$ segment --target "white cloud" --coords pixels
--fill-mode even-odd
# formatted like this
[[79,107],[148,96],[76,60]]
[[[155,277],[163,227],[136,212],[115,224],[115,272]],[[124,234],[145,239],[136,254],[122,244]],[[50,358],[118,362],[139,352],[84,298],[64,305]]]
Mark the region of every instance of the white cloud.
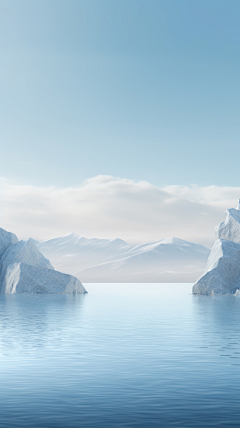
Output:
[[19,238],[32,237],[39,240],[51,238],[72,232],[88,237],[114,238],[119,237],[130,243],[158,240],[169,236],[173,236],[211,246],[214,240],[214,226],[224,219],[224,210],[229,207],[235,207],[240,194],[240,188],[210,186],[206,187],[190,186],[170,186],[159,188],[144,181],[136,182],[132,180],[116,178],[109,176],[97,176],[85,181],[82,186],[74,188],[36,187],[32,186],[14,185],[6,181],[1,186],[0,204],[1,214],[0,219],[2,227],[17,234]]

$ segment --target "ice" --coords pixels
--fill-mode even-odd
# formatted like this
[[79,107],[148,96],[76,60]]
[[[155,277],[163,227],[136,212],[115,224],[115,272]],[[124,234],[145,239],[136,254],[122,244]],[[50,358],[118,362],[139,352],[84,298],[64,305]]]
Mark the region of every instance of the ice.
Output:
[[224,222],[223,222],[215,229],[216,233],[216,238],[219,239],[223,239],[231,241],[240,244],[240,210],[238,209],[231,208],[226,211],[226,218]]
[[5,252],[1,259],[1,273],[4,274],[5,269],[9,264],[23,262],[41,268],[54,269],[49,260],[43,256],[31,239],[27,241],[20,241],[15,244],[10,246]]
[[86,290],[78,279],[70,275],[61,273],[57,271],[50,269],[41,268],[21,262],[19,263],[13,263],[7,267],[2,285],[2,293],[8,294],[23,293],[43,293],[52,294],[56,293],[61,294],[66,294],[85,293]]
[[193,287],[193,294],[229,294],[235,293],[240,286],[240,245],[230,241],[222,240],[218,239],[215,243],[210,254],[207,264],[206,272]]
[[240,287],[240,213],[239,209],[230,208],[227,212],[226,220],[215,229],[217,239],[213,247],[209,256],[205,273],[193,286],[193,294],[235,294]]
[[9,246],[18,242],[16,235],[1,228],[0,229],[0,259]]
[[0,292],[8,294],[19,293],[59,293],[63,294],[70,293],[85,293],[86,291],[79,279],[71,275],[55,271],[49,260],[43,256],[36,246],[33,240],[23,241],[18,242],[16,235],[9,233],[0,228],[0,248],[1,252],[0,267]]

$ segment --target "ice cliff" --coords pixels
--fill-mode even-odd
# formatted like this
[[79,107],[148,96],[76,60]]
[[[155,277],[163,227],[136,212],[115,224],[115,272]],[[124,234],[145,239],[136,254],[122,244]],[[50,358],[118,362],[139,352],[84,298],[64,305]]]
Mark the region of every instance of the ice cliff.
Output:
[[203,294],[207,295],[214,294],[234,294],[240,287],[240,199],[237,208],[238,209],[231,208],[226,211],[226,220],[215,229],[216,235],[216,240],[209,256],[205,273],[193,286],[192,290],[193,294]]
[[59,293],[63,294],[76,293],[86,293],[85,289],[79,280],[73,276],[55,271],[49,260],[44,257],[34,244],[33,240],[23,241],[19,241],[15,235],[0,228],[0,292],[8,294],[19,293]]

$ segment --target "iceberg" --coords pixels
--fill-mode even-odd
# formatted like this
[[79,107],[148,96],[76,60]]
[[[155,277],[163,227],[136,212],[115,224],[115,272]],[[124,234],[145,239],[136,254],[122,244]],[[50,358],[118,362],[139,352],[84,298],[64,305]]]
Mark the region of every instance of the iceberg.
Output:
[[30,293],[67,294],[86,293],[86,290],[78,279],[68,274],[64,274],[51,269],[44,269],[21,262],[11,264],[7,269],[2,286],[1,292],[6,294],[25,293]]
[[21,241],[9,246],[3,255],[1,259],[1,273],[3,273],[7,266],[14,262],[15,263],[24,262],[30,265],[37,266],[35,267],[50,269],[54,270],[54,269],[49,260],[43,256],[31,239],[25,241]]
[[239,200],[237,209],[231,208],[226,211],[226,220],[215,229],[216,235],[216,240],[209,256],[206,269],[204,274],[193,286],[192,290],[193,294],[203,294],[207,295],[216,294],[234,294],[240,289],[240,208]]
[[55,271],[49,260],[43,256],[34,243],[32,239],[25,241],[19,241],[15,235],[0,228],[0,292],[5,294],[26,293],[56,293],[65,294],[86,293],[85,289],[81,283],[80,280],[71,275]]
[[10,232],[5,231],[4,229],[0,228],[0,261],[1,259],[1,258],[7,249],[9,247],[14,244],[18,242],[17,236],[14,234]]
[[226,211],[227,215],[225,221],[218,226],[215,230],[217,239],[223,239],[234,242],[240,244],[240,210],[232,208]]

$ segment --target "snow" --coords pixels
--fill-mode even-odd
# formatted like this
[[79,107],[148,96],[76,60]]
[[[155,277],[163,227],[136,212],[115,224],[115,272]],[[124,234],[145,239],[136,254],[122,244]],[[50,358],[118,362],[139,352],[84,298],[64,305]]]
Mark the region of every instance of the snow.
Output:
[[193,282],[203,273],[210,250],[202,245],[191,243],[181,239],[172,237],[163,239],[159,241],[135,245],[128,245],[125,241],[118,239],[106,240],[108,239],[89,239],[80,237],[75,234],[65,236],[42,242],[36,244],[42,253],[52,261],[53,266],[59,270],[72,273],[84,282]]
[[216,235],[217,239],[213,247],[209,256],[205,273],[193,286],[193,294],[235,294],[240,287],[240,210],[232,208],[227,211],[226,220],[216,228]]
[[44,256],[50,259],[55,269],[69,273],[76,274],[79,270],[83,269],[118,258],[123,253],[131,247],[124,241],[120,239],[99,239],[95,238],[89,239],[81,237],[73,233],[71,234],[46,241],[40,242],[36,244],[38,248]]
[[1,293],[52,293],[86,293],[85,289],[79,280],[71,275],[55,271],[49,260],[43,256],[36,246],[33,239],[18,242],[17,238],[15,235],[0,229],[0,245],[1,253],[0,266],[0,289]]

